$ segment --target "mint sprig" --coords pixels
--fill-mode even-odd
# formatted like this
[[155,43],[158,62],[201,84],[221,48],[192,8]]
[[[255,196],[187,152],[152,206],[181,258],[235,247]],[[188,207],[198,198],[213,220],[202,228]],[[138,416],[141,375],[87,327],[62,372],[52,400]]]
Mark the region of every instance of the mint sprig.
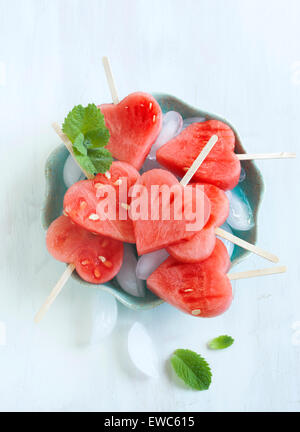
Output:
[[234,339],[230,336],[226,335],[222,335],[220,336],[215,338],[208,343],[208,347],[213,350],[217,350],[224,349],[230,346],[234,343]]
[[211,384],[211,380],[212,374],[209,366],[205,359],[198,354],[190,350],[186,349],[177,349],[173,354],[171,358],[171,363],[176,374],[184,381],[186,385],[196,390],[207,390]]
[[95,104],[89,104],[86,108],[81,105],[75,106],[69,113],[65,119],[62,128],[63,131],[68,137],[72,143],[73,152],[76,159],[82,168],[89,173],[93,174],[98,173],[104,173],[109,170],[113,159],[111,153],[105,147],[109,140],[110,135],[108,129],[105,124],[104,116]]

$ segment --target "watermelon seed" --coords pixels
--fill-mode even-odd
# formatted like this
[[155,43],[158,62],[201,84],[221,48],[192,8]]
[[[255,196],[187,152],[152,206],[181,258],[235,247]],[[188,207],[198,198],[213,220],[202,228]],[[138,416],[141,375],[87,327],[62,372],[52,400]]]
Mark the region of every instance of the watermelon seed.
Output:
[[108,244],[108,240],[106,239],[102,242],[101,246],[104,247],[106,247]]
[[188,289],[184,290],[184,292],[192,292],[194,290],[192,289]]
[[82,264],[84,266],[89,264],[89,260],[82,260],[81,262],[81,266]]
[[124,209],[129,210],[130,206],[129,205],[125,203],[121,203],[121,205]]
[[82,209],[86,207],[87,205],[86,201],[85,200],[81,200],[80,203],[80,208]]
[[103,264],[105,266],[109,268],[112,267],[112,263],[109,261],[103,256],[98,256],[98,258]]
[[90,215],[88,219],[94,221],[95,221],[100,219],[98,215],[94,213],[90,214]]
[[188,171],[189,169],[189,167],[185,167],[184,166],[183,171]]
[[96,278],[100,278],[101,277],[101,273],[97,267],[94,271],[94,274]]
[[152,107],[152,102],[150,102],[149,104],[149,108],[151,111]]
[[122,183],[122,179],[118,178],[120,179],[116,180],[117,181],[113,184],[115,185],[118,186],[116,185],[121,185]]
[[201,310],[199,309],[194,310],[192,311],[192,315],[195,315],[196,316],[201,314]]
[[156,120],[156,115],[153,115],[153,124]]
[[106,186],[101,183],[95,183],[95,188],[98,188],[96,189],[101,188],[103,187]]

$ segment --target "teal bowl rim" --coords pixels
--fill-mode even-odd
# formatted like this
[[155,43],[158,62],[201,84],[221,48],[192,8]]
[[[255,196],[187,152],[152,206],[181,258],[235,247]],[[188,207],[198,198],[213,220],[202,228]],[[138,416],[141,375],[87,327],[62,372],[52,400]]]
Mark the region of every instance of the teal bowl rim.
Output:
[[[249,231],[237,231],[233,230],[235,234],[252,243],[256,243],[258,231],[257,226],[258,213],[260,208],[264,191],[264,184],[262,176],[254,161],[243,161],[242,165],[246,172],[246,176],[250,176],[256,179],[251,186],[254,198],[250,193],[250,189],[246,182],[241,183],[242,190],[246,187],[245,193],[248,199],[250,194],[252,199],[251,208],[253,209],[254,227]],[[232,128],[234,132],[236,140],[236,144],[235,149],[237,153],[246,153],[236,129],[223,117],[200,110],[176,97],[168,94],[160,93],[152,93],[153,97],[157,100],[161,107],[163,112],[174,110],[180,112],[183,118],[197,116],[206,118],[206,120],[215,119],[222,121]],[[82,280],[75,271],[72,275],[73,279],[77,280],[80,284],[99,288],[114,295],[115,298],[128,308],[135,310],[144,310],[151,309],[165,302],[146,289],[146,297],[135,297],[123,291],[115,280],[99,285],[91,284]],[[46,187],[44,204],[41,210],[41,220],[43,228],[47,230],[49,223],[49,209],[54,201],[52,195],[54,191],[53,184],[53,163],[63,151],[68,155],[68,152],[63,144],[53,150],[48,156],[45,166]],[[245,259],[251,252],[235,247],[231,267]],[[55,193],[62,194],[66,188],[62,181],[62,185],[55,186]],[[56,208],[51,210],[52,213],[61,214],[59,207],[56,202]]]

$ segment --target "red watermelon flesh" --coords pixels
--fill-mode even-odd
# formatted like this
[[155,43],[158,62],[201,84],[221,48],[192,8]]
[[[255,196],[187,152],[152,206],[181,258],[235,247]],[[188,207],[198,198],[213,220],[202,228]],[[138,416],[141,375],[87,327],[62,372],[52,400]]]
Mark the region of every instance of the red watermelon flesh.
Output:
[[230,281],[226,274],[230,265],[230,260],[226,248],[221,241],[217,239],[214,251],[210,257],[206,260],[196,264],[191,264],[181,263],[170,257],[159,266],[150,276],[147,281],[147,286],[151,291],[164,300],[182,311],[195,316],[204,317],[213,317],[221,314],[228,309],[232,301],[232,289]]
[[224,190],[232,189],[237,185],[240,175],[241,166],[239,160],[234,152],[235,144],[235,135],[231,128],[223,122],[216,120],[210,120],[202,123],[195,123],[189,126],[177,136],[168,142],[159,149],[156,154],[157,161],[162,165],[174,173],[182,177],[194,161],[213,134],[217,135],[219,139],[195,174],[192,180],[202,183],[212,184]]
[[191,239],[185,240],[178,244],[169,246],[167,249],[168,253],[178,261],[187,263],[200,262],[206,259],[210,256],[214,249],[216,241],[215,228],[223,224],[227,219],[229,212],[229,201],[227,196],[224,191],[213,185],[203,184],[204,191],[211,203],[211,211],[209,220],[202,230],[194,235]]
[[106,104],[99,106],[104,116],[106,124],[110,132],[110,138],[107,147],[116,159],[127,162],[134,166],[138,170],[141,168],[151,148],[160,132],[162,124],[162,112],[160,107],[156,100],[149,94],[140,92],[136,92],[129,95],[118,104]]
[[[133,214],[133,208],[135,207],[137,198],[133,198],[130,211],[133,221],[136,240],[136,246],[139,255],[152,252],[163,248],[171,244],[177,243],[185,239],[190,238],[206,224],[210,214],[210,202],[204,192],[196,198],[201,198],[201,213],[195,230],[187,230],[187,224],[192,224],[195,220],[195,206],[196,196],[195,189],[188,185],[185,189],[190,189],[191,193],[186,200],[183,194],[184,190],[174,175],[167,171],[160,169],[154,169],[144,173],[137,182],[136,186],[143,186],[147,194],[146,202],[147,202],[148,220],[138,219],[137,221]],[[153,187],[162,187],[167,188],[174,188],[175,193],[165,196],[159,192],[156,196],[153,192]],[[181,220],[177,220],[174,216],[174,209],[179,201],[175,201],[179,196],[182,201],[181,211],[182,215]],[[151,219],[152,209],[159,208],[159,214],[157,220]],[[169,218],[163,221],[164,210],[168,205],[170,209]]]
[[91,283],[98,284],[106,282],[110,280],[117,274],[121,267],[123,259],[123,244],[119,241],[99,235],[95,235],[73,223],[69,217],[64,216],[60,216],[51,224],[47,231],[46,242],[49,253],[56,259],[63,262],[75,264],[77,272],[83,280]]
[[[121,201],[125,206],[130,205],[130,199],[128,195],[129,188],[134,185],[139,177],[139,174],[135,168],[124,162],[113,162],[110,169],[109,174],[99,174],[92,180],[86,180],[80,181],[72,185],[65,194],[64,201],[64,211],[75,223],[90,231],[118,240],[130,243],[135,243],[134,231],[132,222],[128,216],[127,211],[123,208],[120,210],[127,216],[127,220],[120,220],[119,202]],[[110,198],[116,208],[116,220],[103,220],[97,219],[97,206],[101,200],[109,196],[105,194],[101,198],[99,194],[103,185],[108,185],[114,188],[116,196]],[[125,191],[125,195],[119,191]],[[127,181],[127,189],[125,187]]]

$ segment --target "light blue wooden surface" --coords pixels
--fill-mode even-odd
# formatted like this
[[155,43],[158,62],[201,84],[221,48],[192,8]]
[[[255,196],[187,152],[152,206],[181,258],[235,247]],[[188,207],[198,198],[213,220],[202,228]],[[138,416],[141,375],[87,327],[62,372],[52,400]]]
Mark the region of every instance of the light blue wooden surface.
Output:
[[[0,228],[1,238],[0,259],[0,410],[246,410],[300,410],[300,339],[299,216],[299,160],[257,162],[267,185],[259,219],[259,246],[278,254],[289,269],[286,275],[242,281],[235,285],[235,298],[231,310],[217,319],[203,320],[187,316],[166,305],[144,312],[134,312],[119,305],[118,324],[111,336],[93,350],[83,345],[85,324],[95,293],[70,282],[40,326],[33,325],[33,316],[65,267],[47,255],[39,213],[44,193],[44,163],[48,154],[59,143],[50,126],[52,121],[62,121],[64,114],[77,103],[111,101],[101,66],[101,55],[110,56],[120,98],[135,90],[158,91],[173,94],[202,109],[225,117],[236,127],[248,152],[298,151],[300,102],[299,1],[257,0],[188,0],[184,2],[175,0],[85,0],[0,0],[0,131],[1,161]],[[213,369],[213,382],[209,391],[197,393],[178,387],[171,378],[166,362],[173,350],[180,347],[195,349],[206,357]],[[129,327],[137,320],[144,324],[155,341],[161,362],[161,380],[142,379],[131,366],[126,354],[126,339]],[[225,332],[235,337],[236,343],[225,352],[208,352],[206,342],[211,338]],[[268,266],[262,259],[252,256],[238,267],[242,270]]]

